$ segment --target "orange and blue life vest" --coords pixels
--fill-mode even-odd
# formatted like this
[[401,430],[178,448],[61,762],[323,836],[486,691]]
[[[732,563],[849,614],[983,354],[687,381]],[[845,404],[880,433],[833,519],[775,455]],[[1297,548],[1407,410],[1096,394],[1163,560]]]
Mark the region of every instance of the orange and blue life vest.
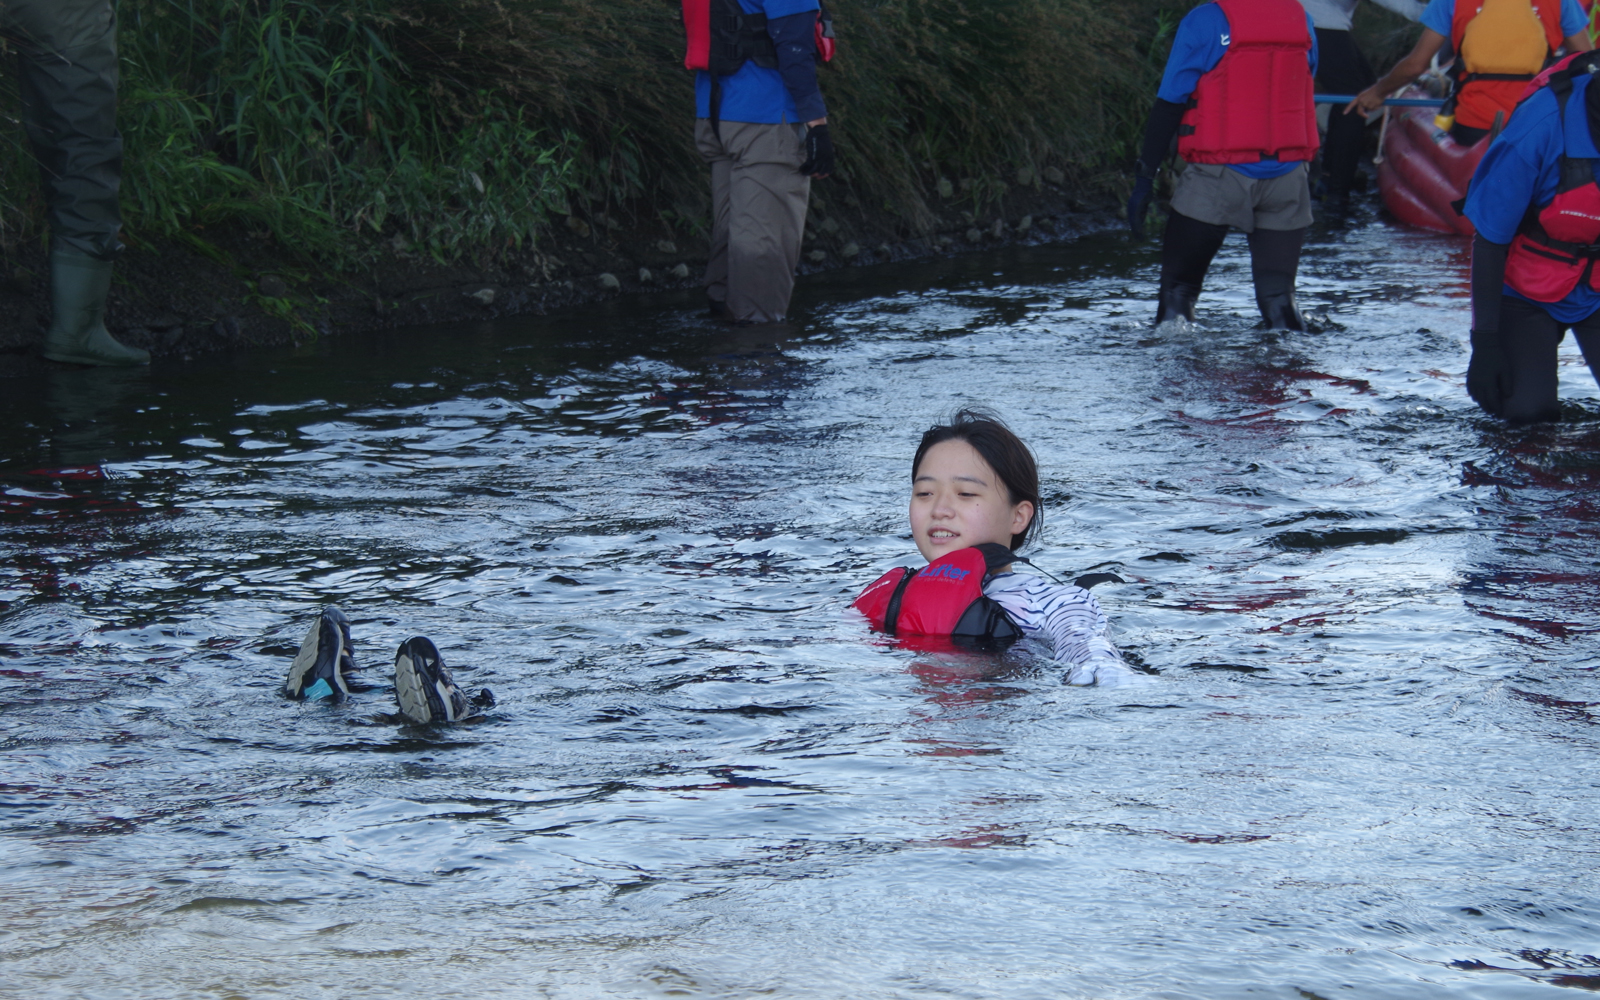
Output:
[[1505,124],[1528,83],[1540,72],[1550,53],[1562,46],[1561,0],[1456,0],[1451,28],[1451,47],[1458,53],[1455,91],[1451,98],[1455,123],[1478,129],[1493,129],[1497,111]]

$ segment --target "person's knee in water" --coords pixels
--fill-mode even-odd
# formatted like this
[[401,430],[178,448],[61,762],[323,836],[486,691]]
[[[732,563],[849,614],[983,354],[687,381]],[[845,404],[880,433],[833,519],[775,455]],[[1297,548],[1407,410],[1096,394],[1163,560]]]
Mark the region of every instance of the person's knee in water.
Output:
[[[1310,16],[1296,0],[1218,0],[1197,7],[1180,22],[1156,101],[1149,116],[1128,209],[1129,230],[1140,239],[1158,168],[1176,137],[1178,156],[1189,165],[1177,178],[1163,244],[1163,272],[1156,319],[1191,318],[1208,266],[1227,229],[1301,231],[1312,222],[1307,164],[1319,147],[1312,82],[1319,55]],[[1298,314],[1287,308],[1280,280],[1268,275],[1264,289],[1257,274],[1263,317],[1270,325],[1297,328]],[[1304,58],[1282,59],[1285,51],[1304,53]],[[1229,18],[1237,18],[1246,29],[1237,31]],[[1287,304],[1292,305],[1292,270]]]
[[917,548],[929,564],[920,570],[904,567],[890,571],[866,588],[854,603],[875,629],[920,644],[953,643],[962,648],[992,649],[1024,636],[1036,636],[1049,643],[1056,658],[1067,663],[1069,684],[1118,684],[1143,679],[1126,665],[1106,635],[1108,620],[1088,589],[1014,571],[1014,564],[1029,562],[1015,552],[1040,534],[1042,507],[1036,461],[1027,446],[994,415],[982,410],[962,409],[948,422],[931,427],[921,438],[911,468],[910,527]]
[[[487,687],[470,696],[459,687],[436,646],[428,637],[417,636],[402,642],[396,654],[394,670],[395,693],[400,716],[411,723],[424,724],[458,722],[473,718],[496,703]],[[327,700],[337,705],[366,687],[358,678],[358,668],[353,653],[349,619],[335,607],[326,608],[306,635],[285,679],[284,694],[293,700]]]

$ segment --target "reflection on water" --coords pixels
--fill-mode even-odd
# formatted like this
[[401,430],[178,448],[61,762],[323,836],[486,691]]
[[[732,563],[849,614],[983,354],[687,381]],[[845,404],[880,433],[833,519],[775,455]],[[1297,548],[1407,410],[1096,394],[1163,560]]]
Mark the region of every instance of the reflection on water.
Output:
[[[410,333],[142,372],[0,371],[0,797],[7,978],[26,996],[504,996],[1517,997],[1600,987],[1594,769],[1600,708],[1595,669],[1600,396],[1570,344],[1563,349],[1567,422],[1509,433],[1479,416],[1464,396],[1465,260],[1459,243],[1367,225],[1325,235],[1308,251],[1302,290],[1318,332],[1283,336],[1255,330],[1243,240],[1224,249],[1198,330],[1152,333],[1154,251],[1112,237],[957,261],[841,274],[812,282],[795,329],[728,333],[701,322],[687,297],[615,304],[571,316]],[[872,641],[844,608],[858,587],[912,556],[903,486],[918,430],[962,401],[995,404],[1039,452],[1046,481],[1046,542],[1034,560],[1061,575],[1106,568],[1129,582],[1097,588],[1130,658],[1161,679],[1136,693],[1069,688],[1036,649],[989,657],[921,654]],[[388,660],[400,639],[433,635],[465,685],[493,687],[501,704],[482,724],[445,729],[393,725]],[[275,693],[298,639],[325,602],[348,612],[373,690],[340,707],[288,704]]]

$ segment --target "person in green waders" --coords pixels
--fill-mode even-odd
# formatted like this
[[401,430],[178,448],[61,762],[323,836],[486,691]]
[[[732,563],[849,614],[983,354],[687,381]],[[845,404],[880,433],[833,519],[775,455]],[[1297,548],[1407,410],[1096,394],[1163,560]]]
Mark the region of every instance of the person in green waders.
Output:
[[50,233],[50,281],[52,321],[44,342],[43,356],[56,361],[95,366],[131,366],[149,363],[148,352],[119,344],[103,325],[114,259],[122,249],[119,192],[123,142],[115,124],[118,72],[115,11],[112,0],[0,0],[0,32],[16,51],[22,119],[39,168]]

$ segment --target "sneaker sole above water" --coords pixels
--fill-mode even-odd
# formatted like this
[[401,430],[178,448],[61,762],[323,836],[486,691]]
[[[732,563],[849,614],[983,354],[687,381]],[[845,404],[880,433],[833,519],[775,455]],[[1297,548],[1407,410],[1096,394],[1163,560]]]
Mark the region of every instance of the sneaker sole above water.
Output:
[[336,704],[344,702],[350,691],[346,676],[356,670],[351,648],[349,619],[336,608],[330,607],[325,609],[305,637],[287,675],[284,690],[287,696],[294,699],[312,699],[329,698]]
[[422,724],[459,721],[477,713],[473,704],[457,686],[438,649],[430,639],[418,636],[403,642],[397,651],[395,665],[395,690],[401,714],[411,722]]

